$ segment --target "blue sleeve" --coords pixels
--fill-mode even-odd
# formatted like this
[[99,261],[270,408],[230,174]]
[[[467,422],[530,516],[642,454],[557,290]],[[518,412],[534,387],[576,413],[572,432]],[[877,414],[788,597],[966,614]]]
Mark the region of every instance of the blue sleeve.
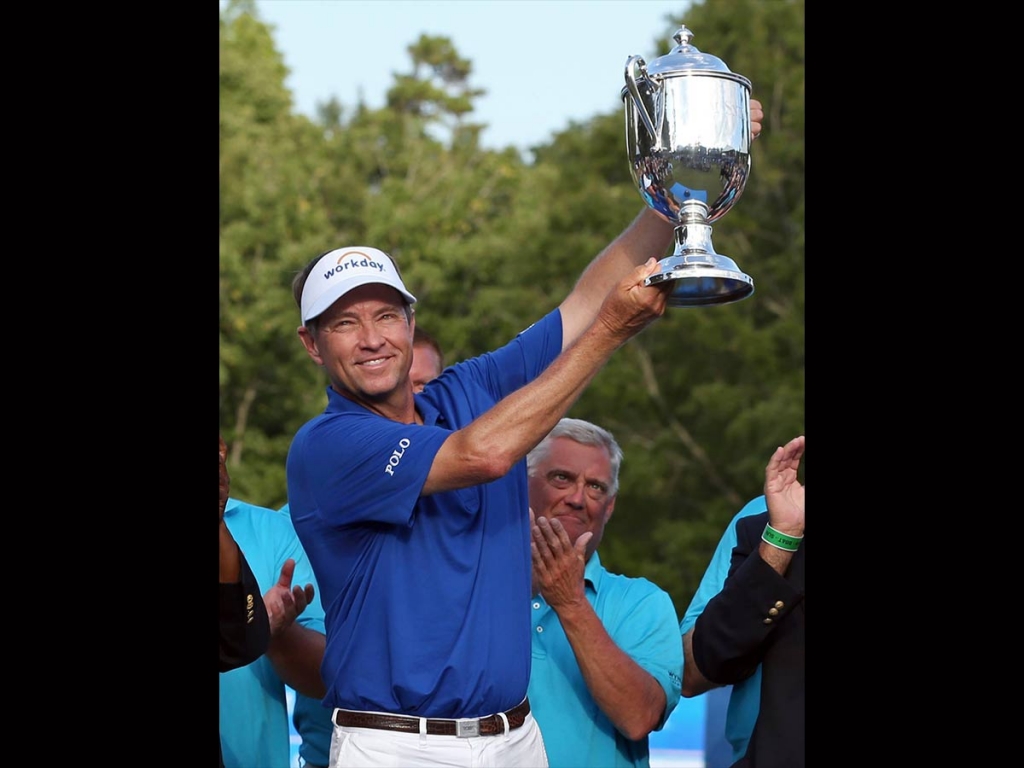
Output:
[[765,500],[763,495],[751,500],[733,517],[723,534],[694,596],[685,612],[679,627],[679,634],[683,635],[692,628],[709,601],[720,592],[724,585],[729,572],[733,550],[737,542],[736,526],[738,519],[763,512],[767,509]]
[[562,323],[559,309],[555,309],[543,318],[519,333],[513,340],[496,350],[461,362],[456,365],[461,375],[470,377],[486,390],[496,402],[537,378],[561,352],[562,340]]
[[404,424],[371,414],[346,413],[322,419],[299,432],[289,453],[289,495],[294,501],[303,491],[310,497],[318,513],[332,527],[368,521],[396,524],[411,524],[415,505],[438,450],[451,433],[449,429],[413,424]]
[[681,671],[683,663],[682,647],[678,630],[678,617],[671,597],[656,585],[643,578],[629,579],[627,590],[603,611],[601,619],[614,642],[642,668],[658,681],[666,694],[666,705],[661,719],[654,730],[660,730],[676,707],[681,695]]
[[648,596],[646,609],[650,620],[644,636],[636,639],[634,647],[627,651],[636,662],[659,682],[666,695],[666,705],[662,716],[654,730],[661,730],[679,702],[681,694],[681,671],[683,664],[682,647],[677,629],[677,614],[671,598],[665,591],[659,589]]

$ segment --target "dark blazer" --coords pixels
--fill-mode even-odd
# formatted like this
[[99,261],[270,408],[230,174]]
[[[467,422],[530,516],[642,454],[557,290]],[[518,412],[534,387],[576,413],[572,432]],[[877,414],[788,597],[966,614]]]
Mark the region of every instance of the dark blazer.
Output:
[[267,650],[270,638],[269,618],[257,581],[245,557],[241,554],[240,583],[220,583],[220,646],[219,669],[221,673],[252,663]]
[[694,660],[701,673],[711,681],[724,685],[738,682],[749,677],[760,662],[762,671],[759,714],[745,756],[734,764],[734,768],[801,768],[805,765],[805,644],[804,557],[806,542],[802,541],[783,578],[762,560],[758,552],[768,512],[739,519],[737,523],[737,544],[733,551],[729,575],[721,592],[711,599],[695,623],[692,640]]
[[[244,555],[240,553],[240,583],[219,583],[220,599],[219,615],[220,629],[219,672],[226,672],[251,663],[266,652],[270,639],[269,617],[261,594],[259,585]],[[223,768],[224,764],[221,751],[218,764]],[[219,751],[221,746],[218,739]]]

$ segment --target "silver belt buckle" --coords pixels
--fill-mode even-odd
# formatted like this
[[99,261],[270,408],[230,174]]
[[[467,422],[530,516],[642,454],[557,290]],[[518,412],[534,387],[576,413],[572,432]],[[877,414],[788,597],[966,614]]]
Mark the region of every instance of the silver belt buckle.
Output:
[[456,719],[456,736],[460,738],[477,737],[480,732],[479,719]]

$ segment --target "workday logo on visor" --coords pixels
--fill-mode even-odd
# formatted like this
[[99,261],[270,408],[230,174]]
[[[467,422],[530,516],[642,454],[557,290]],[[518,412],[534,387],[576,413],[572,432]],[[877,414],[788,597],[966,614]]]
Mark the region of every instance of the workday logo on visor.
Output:
[[417,300],[406,288],[391,259],[383,252],[375,248],[362,246],[332,250],[320,258],[308,276],[302,292],[301,308],[302,322],[306,323],[323,312],[349,291],[362,285],[373,283],[388,285],[398,290],[411,305]]

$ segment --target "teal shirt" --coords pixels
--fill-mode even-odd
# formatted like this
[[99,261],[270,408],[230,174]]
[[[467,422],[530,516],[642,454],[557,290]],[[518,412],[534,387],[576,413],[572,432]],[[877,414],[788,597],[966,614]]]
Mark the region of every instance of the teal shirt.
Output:
[[[650,765],[648,738],[633,742],[621,734],[599,708],[590,694],[556,613],[539,595],[531,600],[532,626],[532,668],[528,691],[532,712],[542,732],[550,768],[579,768],[584,765],[605,768],[630,768]],[[633,578],[611,573],[601,566],[599,556],[595,551],[585,568],[586,596],[616,645],[656,679],[666,693],[666,706],[656,730],[660,730],[679,701],[681,689],[682,652],[676,611],[669,595],[646,578]]]
[[[289,768],[290,740],[285,686],[265,655],[253,663],[220,675],[220,734],[225,768]],[[229,499],[223,519],[250,566],[264,594],[278,581],[282,565],[289,557],[297,561],[291,585],[316,584],[310,565],[287,514]],[[317,587],[316,597],[297,619],[300,625],[324,633],[324,615]],[[324,708],[323,719],[329,723],[330,712]]]
[[[736,524],[740,518],[764,512],[767,508],[764,495],[750,500],[733,518],[722,536],[697,590],[680,623],[679,634],[683,635],[692,628],[709,601],[720,592],[724,585],[730,568],[732,552],[737,543]],[[759,665],[752,676],[732,686],[726,713],[725,726],[725,737],[732,747],[734,762],[745,754],[759,710],[761,669]]]
[[[316,766],[328,766],[331,739],[334,726],[330,718],[333,710],[323,706],[321,699],[308,697],[296,691],[294,696],[293,723],[295,731],[302,738],[297,752],[302,759],[302,765],[309,764]],[[290,517],[290,506],[286,504],[278,511]],[[319,607],[320,592],[317,588],[317,602]]]

